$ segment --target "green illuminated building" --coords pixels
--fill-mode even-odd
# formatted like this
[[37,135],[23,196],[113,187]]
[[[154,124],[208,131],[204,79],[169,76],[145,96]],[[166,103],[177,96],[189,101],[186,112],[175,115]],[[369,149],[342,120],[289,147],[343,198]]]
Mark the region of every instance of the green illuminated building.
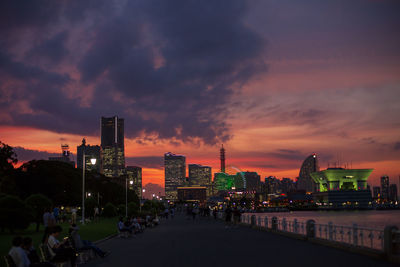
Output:
[[329,168],[322,171],[314,172],[310,174],[314,181],[317,185],[317,192],[335,191],[346,190],[367,190],[367,180],[373,169],[355,169],[333,168]]

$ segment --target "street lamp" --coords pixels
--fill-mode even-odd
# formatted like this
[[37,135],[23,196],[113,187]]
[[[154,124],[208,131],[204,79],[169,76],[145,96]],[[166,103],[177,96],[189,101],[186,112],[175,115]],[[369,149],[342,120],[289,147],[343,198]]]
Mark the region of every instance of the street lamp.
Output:
[[[128,178],[126,178],[126,213],[125,215],[127,215],[124,217],[128,217],[128,206],[127,208],[128,203],[127,198],[128,200],[128,193],[127,195],[128,189]],[[133,185],[133,181],[131,180],[129,181],[130,185]]]
[[[83,151],[83,171],[82,178],[83,176],[82,183],[82,224],[86,223],[85,222],[85,176],[86,162],[86,158],[85,151]],[[91,158],[90,161],[92,165],[95,165],[96,163],[96,158]]]

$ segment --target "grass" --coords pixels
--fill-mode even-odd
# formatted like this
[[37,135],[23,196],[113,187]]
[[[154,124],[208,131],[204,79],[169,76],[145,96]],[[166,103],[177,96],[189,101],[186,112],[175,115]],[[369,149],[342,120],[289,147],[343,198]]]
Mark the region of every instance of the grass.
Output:
[[[118,218],[117,217],[113,218],[100,218],[100,220],[95,222],[91,222],[84,225],[79,225],[80,229],[79,232],[82,240],[86,240],[95,241],[100,240],[108,236],[116,233]],[[7,254],[11,247],[12,240],[15,236],[30,237],[33,239],[33,244],[37,250],[38,246],[41,242],[43,234],[44,229],[43,225],[40,225],[39,233],[35,231],[36,227],[36,224],[32,224],[25,230],[16,232],[12,234],[7,231],[3,233],[0,233],[0,253],[1,257],[0,262],[0,267],[6,267],[3,256]],[[66,222],[59,225],[64,229],[58,239],[62,240],[63,237],[68,235],[69,224]]]

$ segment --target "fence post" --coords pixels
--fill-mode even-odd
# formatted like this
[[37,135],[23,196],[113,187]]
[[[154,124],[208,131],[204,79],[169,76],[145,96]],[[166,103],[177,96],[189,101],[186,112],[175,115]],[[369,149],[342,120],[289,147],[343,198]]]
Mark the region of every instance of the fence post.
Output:
[[287,231],[287,223],[286,218],[283,218],[282,221],[282,227],[283,231]]
[[264,225],[267,230],[268,228],[268,218],[269,217],[265,216],[264,221]]
[[251,226],[256,226],[256,216],[255,215],[251,215]]
[[258,226],[261,227],[261,224],[262,220],[260,216],[257,218],[258,222]]
[[353,224],[352,232],[353,240],[353,244],[354,246],[358,246],[358,228],[357,224]]
[[333,226],[332,222],[328,222],[328,226],[329,236],[329,240],[332,240],[333,238]]
[[313,220],[308,220],[306,223],[306,234],[307,238],[315,238],[315,221]]
[[[396,241],[400,240],[400,237],[397,237],[395,232],[399,229],[395,226],[386,226],[384,229],[384,250],[385,254],[389,257],[393,255],[400,254],[399,243],[395,242]],[[399,235],[398,232],[397,235]]]
[[297,219],[294,219],[293,226],[293,232],[296,233],[298,232],[298,224]]
[[277,217],[273,216],[275,217],[272,217],[271,222],[271,229],[275,231],[278,229],[278,222]]

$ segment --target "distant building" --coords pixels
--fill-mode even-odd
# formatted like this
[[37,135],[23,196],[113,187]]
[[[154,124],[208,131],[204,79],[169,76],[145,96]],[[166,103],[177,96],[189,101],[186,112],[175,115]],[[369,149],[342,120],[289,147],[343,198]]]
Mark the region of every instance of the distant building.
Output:
[[[85,138],[84,140],[83,138],[81,146],[77,146],[77,168],[83,169],[83,154],[85,154],[85,169],[89,171],[91,170],[95,170],[100,173],[101,171],[101,150],[100,146],[96,145],[88,145],[87,146]],[[92,157],[96,159],[96,163],[94,166],[91,162]]]
[[125,167],[124,144],[124,119],[115,116],[110,118],[102,117],[101,120],[101,146],[102,154],[103,174],[108,177],[117,177],[125,174]]
[[316,154],[312,154],[305,159],[302,165],[299,173],[299,177],[297,183],[297,189],[300,190],[304,190],[307,192],[315,192],[316,190],[316,185],[310,175],[311,173],[319,171],[318,159]]
[[177,194],[177,187],[184,185],[186,177],[186,169],[185,156],[180,155],[176,155],[170,152],[169,152],[164,155],[165,184],[165,196],[167,200],[177,200],[178,195]]
[[389,188],[389,199],[392,201],[396,201],[398,200],[397,189],[397,185],[395,184],[391,184]]
[[278,193],[278,190],[280,190],[280,182],[277,178],[273,176],[268,176],[270,177],[265,177],[265,183],[264,181],[265,190],[267,195],[274,194]]
[[246,184],[244,186],[246,191],[251,192],[259,192],[261,191],[261,187],[260,176],[257,172],[250,172],[246,171],[248,172],[242,172],[242,173],[244,176]]
[[179,201],[184,202],[198,202],[202,203],[206,202],[207,194],[206,195],[207,188],[205,187],[177,187],[177,197]]
[[128,177],[129,181],[132,181],[132,184],[128,183],[130,184],[130,189],[134,190],[139,199],[142,199],[142,169],[141,167],[133,166],[127,166],[126,169],[126,174]]
[[191,187],[192,186],[202,186],[207,187],[207,196],[209,196],[212,194],[211,189],[212,169],[212,168],[208,166],[204,166],[197,164],[189,164],[188,166],[189,174],[188,181]]
[[281,179],[280,184],[281,192],[287,194],[288,192],[295,191],[296,189],[296,185],[294,181],[292,179],[288,178],[282,178],[282,181]]
[[382,176],[381,179],[381,199],[385,201],[387,201],[389,198],[389,177],[387,176]]
[[374,186],[373,189],[373,198],[376,199],[380,199],[381,195],[380,187],[378,186]]
[[223,146],[223,144],[220,150],[220,171],[221,173],[225,173],[225,150]]
[[69,164],[75,168],[75,162],[69,158],[71,154],[69,150],[69,146],[66,144],[62,144],[61,147],[62,151],[61,156],[57,157],[49,157],[49,161],[57,161],[64,162]]

